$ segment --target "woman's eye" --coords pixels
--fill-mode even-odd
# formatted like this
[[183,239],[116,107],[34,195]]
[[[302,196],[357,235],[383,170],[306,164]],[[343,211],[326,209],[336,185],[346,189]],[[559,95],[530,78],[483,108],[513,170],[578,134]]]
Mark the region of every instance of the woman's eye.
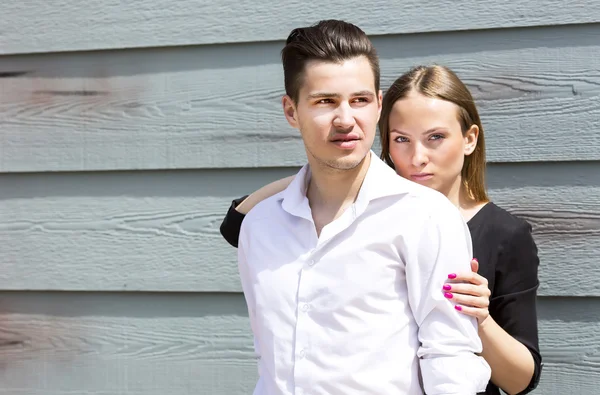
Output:
[[430,139],[435,140],[443,139],[444,137],[443,135],[439,134],[435,134],[431,136]]
[[403,136],[399,136],[394,139],[395,142],[408,142],[408,139],[405,137]]

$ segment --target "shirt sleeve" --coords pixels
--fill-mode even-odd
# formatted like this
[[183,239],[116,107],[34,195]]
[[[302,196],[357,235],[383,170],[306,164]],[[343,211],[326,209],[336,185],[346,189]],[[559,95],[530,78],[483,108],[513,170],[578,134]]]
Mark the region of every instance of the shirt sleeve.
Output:
[[491,376],[490,367],[484,359],[476,354],[482,352],[482,344],[478,334],[477,322],[475,318],[462,314],[455,310],[453,303],[444,297],[442,287],[449,274],[470,271],[470,261],[472,257],[472,243],[468,228],[456,208],[442,204],[441,210],[437,210],[431,215],[418,236],[418,248],[407,261],[406,272],[410,306],[417,323],[420,346],[418,352],[424,389],[427,395],[472,395],[485,390]]
[[234,199],[226,214],[226,215],[221,224],[220,228],[220,232],[223,237],[228,243],[234,247],[238,248],[239,238],[242,223],[245,217],[245,215],[237,211],[236,208],[238,205],[248,197],[248,194],[238,199]]
[[242,234],[239,238],[238,257],[238,268],[240,276],[241,285],[248,311],[250,324],[253,334],[253,343],[255,352],[255,356],[258,362],[257,364],[259,378],[261,374],[261,358],[260,345],[257,332],[255,308],[256,304],[255,302],[254,291],[252,287],[253,282],[251,277],[247,259],[247,239],[243,234],[240,227],[240,231],[238,235]]
[[520,395],[529,393],[537,387],[541,375],[542,361],[539,349],[536,298],[539,285],[538,274],[539,261],[538,250],[531,233],[531,225],[525,221],[520,221],[518,226],[505,243],[501,246],[496,267],[496,274],[495,285],[489,309],[492,316],[499,326],[529,349],[534,360],[534,373],[528,386]]

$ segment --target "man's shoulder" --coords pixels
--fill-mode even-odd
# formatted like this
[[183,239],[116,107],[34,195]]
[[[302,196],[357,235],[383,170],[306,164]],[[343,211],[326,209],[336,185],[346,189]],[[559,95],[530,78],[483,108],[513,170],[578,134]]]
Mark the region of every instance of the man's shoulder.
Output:
[[247,213],[245,218],[243,224],[252,224],[256,222],[267,220],[274,218],[281,214],[281,202],[283,198],[283,191],[282,191],[265,199],[258,203]]
[[400,176],[395,177],[388,180],[393,187],[398,189],[399,193],[402,197],[398,200],[398,204],[408,205],[417,210],[422,210],[429,213],[434,213],[439,211],[452,210],[456,210],[456,207],[451,203],[447,197],[433,188],[427,187],[406,179]]
[[427,202],[445,201],[449,200],[443,194],[431,188],[424,186],[398,175],[395,171],[378,158],[374,158],[373,169],[376,175],[369,187],[376,191],[371,195],[378,196],[402,196],[417,205],[427,205]]

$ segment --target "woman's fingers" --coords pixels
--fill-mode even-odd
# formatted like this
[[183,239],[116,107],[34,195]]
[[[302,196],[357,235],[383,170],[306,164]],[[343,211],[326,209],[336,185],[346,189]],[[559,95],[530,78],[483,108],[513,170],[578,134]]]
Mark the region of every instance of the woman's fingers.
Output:
[[483,308],[487,309],[489,305],[489,298],[485,297],[479,297],[467,295],[450,293],[446,291],[444,294],[445,297],[455,303],[460,305],[479,308]]
[[477,259],[475,257],[470,263],[472,271],[463,273],[452,273],[448,275],[449,281],[443,285],[444,296],[455,304],[455,309],[466,315],[476,317],[479,325],[489,317],[489,298],[491,294],[488,285],[488,281],[482,276],[478,274],[479,265]]
[[477,285],[461,283],[447,283],[442,286],[444,292],[448,292],[458,294],[469,295],[473,296],[489,298],[491,293],[489,289],[486,285]]
[[470,263],[471,268],[472,272],[477,273],[479,268],[479,264],[477,259],[475,258],[473,258]]
[[463,272],[465,273],[451,274],[448,275],[449,282],[456,283],[465,282],[477,285],[488,285],[488,282],[486,278],[476,273],[472,272]]
[[467,306],[457,305],[456,304],[455,309],[464,314],[471,316],[476,317],[479,324],[480,324],[487,319],[489,315],[489,311],[487,309],[475,308]]

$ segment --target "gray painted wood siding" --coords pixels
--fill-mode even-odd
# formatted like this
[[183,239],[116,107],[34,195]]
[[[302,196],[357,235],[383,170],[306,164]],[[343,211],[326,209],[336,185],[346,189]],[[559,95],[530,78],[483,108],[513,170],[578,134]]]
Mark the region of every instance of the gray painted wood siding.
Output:
[[[129,291],[241,292],[234,250],[220,236],[218,226],[232,199],[254,190],[272,180],[295,173],[295,168],[282,169],[214,170],[175,172],[115,172],[0,175],[0,201],[4,202],[0,208],[0,255],[6,258],[0,278],[0,288],[14,290]],[[597,163],[572,163],[565,164],[513,164],[491,165],[489,171],[490,195],[495,202],[532,223],[541,258],[541,296],[600,296],[598,285],[600,274],[597,257],[600,241],[600,174]]]
[[[29,293],[4,293],[2,302],[5,311],[1,316],[0,375],[2,395],[121,395],[197,395],[250,395],[257,375],[245,302],[241,294],[196,293],[192,294],[166,293],[155,294],[135,293]],[[598,384],[597,358],[600,341],[600,304],[598,299],[582,300],[543,298],[539,304],[539,326],[545,363],[543,379],[535,395],[580,394],[597,394]]]
[[[298,166],[305,162],[305,153],[298,133],[289,126],[282,115],[280,99],[283,92],[283,80],[279,56],[282,42],[66,54],[11,56],[0,61],[0,70],[9,76],[0,80],[0,89],[8,94],[0,96],[0,121],[3,125],[0,171],[17,172],[215,168]],[[375,37],[374,42],[381,56],[382,87],[386,87],[405,70],[418,63],[440,63],[452,67],[471,87],[481,110],[488,141],[487,155],[490,162],[570,161],[600,160],[600,107],[597,102],[600,95],[600,25],[547,28],[445,33],[421,35]]]
[[295,172],[305,159],[301,139],[286,123],[279,108],[283,86],[279,52],[289,29],[331,16],[355,22],[371,35],[380,55],[384,88],[412,65],[437,63],[451,66],[471,87],[482,115],[488,148],[490,194],[496,203],[532,222],[541,257],[539,312],[541,346],[546,365],[537,395],[573,394],[596,395],[600,386],[600,302],[598,257],[600,241],[600,2],[588,1],[575,5],[556,0],[496,2],[489,0],[448,1],[360,2],[265,2],[146,1],[32,0],[3,4],[0,19],[0,379],[0,395],[209,395],[249,394],[256,379],[250,328],[237,274],[235,251],[221,239],[217,228],[231,200],[270,181]]
[[25,2],[13,2],[3,5],[0,35],[0,54],[131,48],[285,40],[292,28],[311,24],[318,20],[331,18],[342,19],[358,24],[370,35],[379,35],[524,27],[589,23],[600,22],[600,3],[592,0],[566,6],[562,0],[514,0],[507,2],[488,0],[437,0],[433,1],[405,0],[401,2],[374,0],[368,2],[332,0],[326,2],[306,1],[275,2],[264,0],[213,1],[203,0],[181,0],[174,2],[167,0],[137,0],[128,2],[81,0],[29,0]]

